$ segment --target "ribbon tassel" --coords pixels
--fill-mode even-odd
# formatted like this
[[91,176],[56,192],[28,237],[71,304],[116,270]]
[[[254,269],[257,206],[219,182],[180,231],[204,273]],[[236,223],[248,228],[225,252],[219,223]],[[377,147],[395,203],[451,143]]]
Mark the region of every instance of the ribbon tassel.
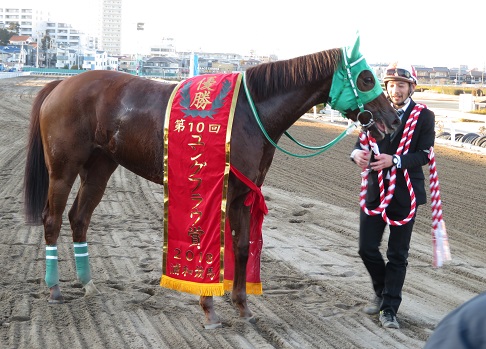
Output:
[[451,260],[451,256],[447,233],[446,230],[445,223],[442,219],[436,229],[432,228],[433,253],[433,267],[440,267],[446,262]]
[[436,166],[434,150],[432,146],[429,151],[429,168],[430,176],[429,174],[431,197],[432,221],[433,259],[433,267],[441,267],[446,262],[451,261],[451,256],[449,242],[445,224],[442,213],[442,205],[440,195],[440,188]]

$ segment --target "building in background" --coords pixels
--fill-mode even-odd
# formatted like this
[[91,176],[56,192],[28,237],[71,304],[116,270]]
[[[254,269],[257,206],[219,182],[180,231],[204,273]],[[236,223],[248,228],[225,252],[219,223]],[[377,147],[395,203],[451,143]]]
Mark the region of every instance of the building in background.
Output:
[[35,42],[40,43],[42,38],[48,36],[50,41],[49,46],[56,47],[63,47],[80,46],[94,49],[98,48],[98,42],[97,38],[88,35],[66,23],[56,21],[52,20],[50,12],[46,11],[41,8],[31,8],[14,6],[16,2],[12,1],[12,6],[8,6],[0,7],[0,28],[8,29],[12,25],[18,27],[18,36],[24,36],[26,35],[32,38]]
[[34,41],[40,42],[40,38],[47,36],[52,39],[55,46],[65,48],[75,46],[80,46],[89,49],[105,50],[111,55],[120,55],[121,49],[122,0],[96,0],[98,4],[93,10],[93,14],[97,19],[97,29],[92,31],[96,34],[87,34],[77,28],[73,28],[71,24],[60,21],[54,20],[52,15],[40,1],[37,7],[21,7],[17,5],[15,0],[8,1],[9,5],[0,7],[0,28],[9,28],[12,24],[18,27],[18,35],[27,35],[33,38]]
[[[176,57],[177,55],[176,46],[174,38],[168,37],[163,37],[160,43],[155,45],[150,46],[150,56],[153,57]],[[139,30],[138,27],[137,25],[137,30]]]
[[22,36],[26,35],[34,37],[38,26],[40,22],[48,20],[50,15],[49,12],[40,7],[37,9],[17,6],[15,1],[11,1],[8,6],[0,6],[0,28],[4,28],[7,29],[11,23],[18,25],[19,31],[17,34]]
[[110,55],[119,56],[121,53],[121,42],[122,20],[122,0],[100,0],[100,6],[101,6],[98,25],[99,30],[100,48],[105,51]]
[[[89,34],[74,27],[62,18],[54,21],[54,8],[48,8],[48,4],[38,2],[30,7],[22,7],[22,0],[1,0],[0,9],[0,28],[15,29],[17,36],[6,46],[0,46],[0,63],[9,67],[14,65],[19,67],[28,66],[39,68],[78,69],[92,70],[97,69],[121,70],[133,74],[169,78],[184,78],[190,75],[191,58],[197,56],[197,67],[200,74],[225,73],[236,71],[243,71],[258,64],[278,60],[276,55],[258,56],[253,50],[249,56],[236,53],[221,52],[177,51],[176,38],[161,36],[145,30],[143,22],[137,22],[133,29],[138,33],[133,39],[136,49],[121,53],[122,33],[122,0],[88,0],[80,6],[89,6],[91,16],[90,26],[85,26]],[[420,84],[484,84],[485,69],[469,69],[466,65],[457,68],[437,67],[425,67],[416,65]],[[388,65],[375,63],[372,67],[380,79]],[[152,42],[143,49],[142,42]]]

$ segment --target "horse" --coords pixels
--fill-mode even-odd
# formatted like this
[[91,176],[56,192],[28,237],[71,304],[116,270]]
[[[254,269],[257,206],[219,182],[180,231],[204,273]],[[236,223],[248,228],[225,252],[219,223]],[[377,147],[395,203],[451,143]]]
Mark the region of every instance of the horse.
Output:
[[[68,215],[76,254],[82,255],[87,243],[87,232],[93,212],[102,199],[108,180],[118,166],[122,166],[135,174],[160,185],[164,184],[164,119],[169,99],[176,84],[169,84],[116,71],[95,70],[47,83],[36,96],[32,105],[24,180],[24,204],[26,224],[43,225],[46,248],[46,269],[45,280],[49,290],[48,302],[55,304],[64,302],[60,287],[57,260],[57,241],[60,234],[62,218],[72,186],[79,175],[80,186]],[[334,48],[290,59],[259,64],[244,71],[245,90],[238,91],[230,142],[231,146],[230,163],[258,187],[262,185],[273,159],[277,142],[290,126],[315,105],[324,102],[359,124],[378,140],[397,129],[401,122],[386,97],[376,76],[359,52],[359,42],[351,48]],[[231,172],[228,181],[226,210],[233,234],[233,250],[235,258],[235,270],[230,300],[242,319],[253,319],[253,314],[248,305],[245,279],[249,250],[250,208],[243,203],[250,191],[249,187]],[[91,277],[87,255],[85,259],[76,260],[77,277],[85,289],[85,297],[99,293]],[[206,328],[221,327],[221,322],[214,308],[213,297],[200,295],[199,303],[204,313]]]

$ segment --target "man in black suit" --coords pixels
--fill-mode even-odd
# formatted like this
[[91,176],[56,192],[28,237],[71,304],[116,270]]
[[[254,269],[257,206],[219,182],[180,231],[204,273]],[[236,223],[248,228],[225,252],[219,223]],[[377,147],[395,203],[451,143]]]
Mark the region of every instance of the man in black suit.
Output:
[[[406,273],[411,238],[417,206],[426,203],[425,177],[422,166],[429,164],[429,149],[434,145],[435,133],[435,116],[433,112],[415,103],[411,98],[417,83],[416,70],[411,66],[393,62],[387,69],[384,80],[387,96],[401,118],[401,125],[397,131],[376,143],[379,151],[367,150],[359,138],[351,155],[351,159],[366,172],[362,173],[367,180],[366,192],[360,215],[359,242],[359,253],[371,277],[375,296],[370,304],[363,309],[366,314],[380,314],[379,321],[384,328],[400,328],[396,316],[402,299],[401,295]],[[389,193],[389,184],[394,172],[396,176],[396,184],[393,195],[386,208],[383,214],[374,214],[370,211],[377,210],[384,201],[383,195],[380,199],[380,190]],[[379,248],[387,225],[390,230],[385,262]],[[411,137],[407,143],[402,140],[405,132],[405,137]],[[380,186],[379,177],[380,170],[383,179]],[[413,192],[407,184],[407,179],[411,184]],[[416,123],[412,122],[417,115]],[[415,202],[411,199],[415,195]]]

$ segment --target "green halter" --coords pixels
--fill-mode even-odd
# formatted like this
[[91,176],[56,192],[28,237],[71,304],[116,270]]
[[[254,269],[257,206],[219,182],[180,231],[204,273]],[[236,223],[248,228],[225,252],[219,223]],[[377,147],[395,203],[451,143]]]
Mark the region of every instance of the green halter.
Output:
[[368,103],[376,98],[383,93],[383,89],[379,83],[376,83],[372,90],[364,92],[356,88],[358,76],[362,71],[367,70],[371,71],[374,77],[376,82],[379,82],[375,74],[359,51],[360,40],[359,35],[351,51],[351,54],[348,58],[348,48],[342,47],[343,54],[343,58],[340,63],[334,74],[331,89],[329,96],[329,103],[332,109],[337,110],[344,114],[348,111],[359,108],[362,113],[365,111],[364,104]]

